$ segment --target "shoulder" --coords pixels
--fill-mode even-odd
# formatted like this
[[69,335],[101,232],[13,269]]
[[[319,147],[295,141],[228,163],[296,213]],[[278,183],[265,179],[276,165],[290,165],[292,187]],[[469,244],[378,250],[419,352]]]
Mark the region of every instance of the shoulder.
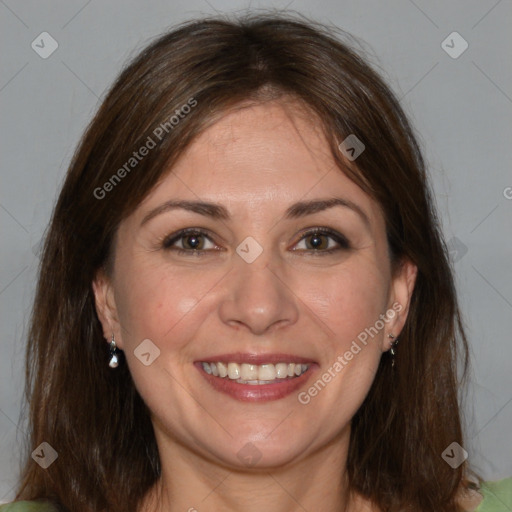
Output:
[[508,512],[512,510],[512,477],[494,482],[483,482],[480,491],[483,496],[483,500],[475,512]]
[[51,504],[35,501],[19,501],[8,504],[0,505],[0,512],[56,512],[56,509]]

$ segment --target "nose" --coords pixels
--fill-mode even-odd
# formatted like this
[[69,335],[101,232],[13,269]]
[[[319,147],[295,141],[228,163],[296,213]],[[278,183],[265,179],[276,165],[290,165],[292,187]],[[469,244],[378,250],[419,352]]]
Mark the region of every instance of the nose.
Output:
[[268,334],[272,330],[294,324],[298,318],[298,299],[291,290],[289,275],[286,271],[285,263],[271,268],[264,252],[254,263],[247,263],[240,258],[234,262],[234,267],[227,277],[226,291],[222,299],[219,312],[222,321],[228,325],[237,329],[245,329],[256,335]]

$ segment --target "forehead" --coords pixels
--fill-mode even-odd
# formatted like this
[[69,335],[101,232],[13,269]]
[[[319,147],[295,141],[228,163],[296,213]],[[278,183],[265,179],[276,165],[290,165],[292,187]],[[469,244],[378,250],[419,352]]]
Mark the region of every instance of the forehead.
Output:
[[291,203],[301,200],[336,197],[344,197],[358,203],[367,213],[371,220],[379,223],[380,211],[378,205],[340,170],[334,159],[318,118],[311,112],[292,100],[276,100],[263,103],[242,105],[225,113],[198,136],[184,152],[144,201],[139,209],[144,211],[158,203],[175,198],[221,202],[236,213],[243,211],[245,215],[256,214],[264,208],[284,209]]
[[[260,184],[267,187],[271,182],[288,181],[290,186],[294,185],[291,178],[319,179],[334,163],[326,141],[321,132],[319,121],[292,100],[243,105],[228,112],[202,133],[186,151],[173,168],[173,172],[199,181],[205,178],[213,182],[221,183],[225,180],[240,184],[250,179],[253,185]],[[201,172],[206,165],[209,172]],[[195,163],[201,164],[197,168],[193,169]]]

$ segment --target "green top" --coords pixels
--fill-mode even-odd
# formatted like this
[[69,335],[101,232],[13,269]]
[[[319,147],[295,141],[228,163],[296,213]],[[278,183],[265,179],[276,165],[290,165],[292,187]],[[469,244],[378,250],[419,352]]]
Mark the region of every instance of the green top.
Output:
[[[475,512],[512,512],[512,477],[495,482],[483,482],[481,489],[484,498]],[[0,506],[0,512],[54,512],[55,510],[52,506],[32,501],[21,501]]]
[[51,505],[38,502],[34,501],[19,501],[8,504],[0,505],[0,512],[54,512],[55,508]]
[[494,482],[484,482],[481,487],[481,493],[484,495],[484,499],[476,510],[476,512],[508,512],[512,511],[512,477]]

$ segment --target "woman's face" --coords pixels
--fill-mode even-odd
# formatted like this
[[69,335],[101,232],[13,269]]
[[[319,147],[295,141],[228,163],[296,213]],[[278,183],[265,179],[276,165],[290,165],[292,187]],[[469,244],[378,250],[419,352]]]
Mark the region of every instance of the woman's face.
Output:
[[[138,391],[150,409],[160,450],[184,451],[230,467],[271,467],[301,460],[340,440],[346,449],[350,421],[370,389],[382,353],[390,348],[389,332],[397,336],[403,327],[415,278],[415,267],[407,263],[400,274],[392,277],[383,216],[377,204],[337,168],[313,116],[302,111],[294,103],[280,101],[246,107],[226,114],[197,138],[172,169],[119,228],[115,251],[114,269],[110,279],[100,272],[94,284],[97,306],[106,338],[114,331],[118,347],[123,350]],[[222,362],[207,371],[202,363]],[[171,205],[177,202],[196,204],[186,208]],[[180,237],[183,228],[198,232]],[[318,201],[340,200],[333,206]]]

